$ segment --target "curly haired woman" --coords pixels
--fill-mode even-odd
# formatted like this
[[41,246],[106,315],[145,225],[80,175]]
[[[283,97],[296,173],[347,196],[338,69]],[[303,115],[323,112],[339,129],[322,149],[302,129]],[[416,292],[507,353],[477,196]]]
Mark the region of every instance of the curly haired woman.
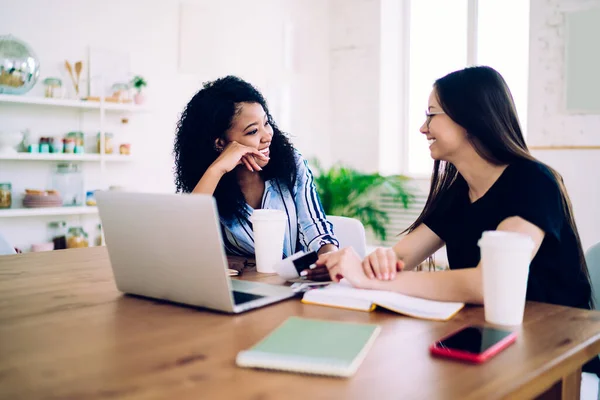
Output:
[[[312,250],[322,254],[336,250],[339,244],[333,233],[332,224],[328,222],[314,185],[314,179],[306,161],[293,146],[285,134],[278,129],[268,109],[265,99],[254,86],[232,75],[204,84],[202,89],[188,103],[179,120],[174,147],[177,192],[213,195],[217,202],[226,252],[232,255],[251,256],[255,253],[252,226],[249,218],[254,209],[278,209],[287,213],[288,221],[284,241],[283,256],[287,257],[301,250]],[[309,272],[308,279],[328,279],[327,269],[317,268]]]

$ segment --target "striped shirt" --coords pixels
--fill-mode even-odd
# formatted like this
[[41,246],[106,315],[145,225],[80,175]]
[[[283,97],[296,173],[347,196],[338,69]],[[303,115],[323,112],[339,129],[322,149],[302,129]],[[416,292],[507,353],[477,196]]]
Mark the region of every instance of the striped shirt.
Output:
[[[295,151],[297,174],[295,185],[291,194],[286,184],[275,180],[267,180],[261,203],[261,209],[276,209],[286,212],[288,218],[284,241],[283,258],[290,256],[299,251],[318,251],[323,245],[332,244],[339,247],[339,243],[334,234],[332,224],[327,220],[314,184],[314,179],[306,161],[299,153]],[[252,226],[249,218],[253,211],[252,207],[245,203],[243,217],[237,216],[230,220],[220,218],[226,252],[231,255],[254,256],[254,242]]]

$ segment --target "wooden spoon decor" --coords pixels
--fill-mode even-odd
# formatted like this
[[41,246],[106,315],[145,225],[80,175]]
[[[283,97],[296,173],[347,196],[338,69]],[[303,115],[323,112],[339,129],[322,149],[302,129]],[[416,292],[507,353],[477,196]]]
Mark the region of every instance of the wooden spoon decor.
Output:
[[74,86],[75,91],[77,96],[79,96],[79,85],[82,69],[82,62],[80,61],[76,62],[74,66],[75,71],[73,71],[73,67],[72,66],[68,60],[66,60],[65,63],[65,67],[68,72]]
[[78,96],[79,94],[79,87],[81,74],[82,68],[82,63],[81,61],[77,61],[75,64],[76,82],[76,92]]

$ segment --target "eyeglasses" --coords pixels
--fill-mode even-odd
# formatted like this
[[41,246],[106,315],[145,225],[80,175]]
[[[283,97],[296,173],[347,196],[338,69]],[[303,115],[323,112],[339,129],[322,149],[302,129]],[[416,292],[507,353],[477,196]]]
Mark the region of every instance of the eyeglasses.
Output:
[[433,117],[436,115],[446,114],[446,113],[442,111],[438,112],[430,112],[426,111],[425,113],[426,117],[426,125],[428,130]]

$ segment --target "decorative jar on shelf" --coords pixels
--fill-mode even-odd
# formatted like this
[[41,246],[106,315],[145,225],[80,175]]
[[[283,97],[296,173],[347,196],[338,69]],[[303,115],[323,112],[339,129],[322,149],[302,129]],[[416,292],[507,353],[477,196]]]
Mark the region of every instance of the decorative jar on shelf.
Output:
[[73,153],[80,154],[84,153],[84,133],[80,131],[72,131],[74,132],[69,132],[66,136],[67,139],[73,139],[74,143],[72,147],[73,147]]
[[12,203],[12,188],[11,183],[0,183],[0,209],[6,209],[11,207]]
[[73,138],[67,138],[63,139],[63,149],[64,153],[74,153],[75,151],[76,144],[75,143],[75,139]]
[[104,236],[102,230],[102,226],[103,225],[99,224],[97,226],[97,234],[95,242],[96,247],[97,246],[103,246],[104,244]]
[[[114,150],[113,139],[113,134],[111,133],[104,133],[104,154],[113,154]],[[100,131],[97,135],[97,149],[98,153],[101,153],[101,135]]]
[[95,192],[93,191],[87,191],[86,194],[86,205],[89,206],[96,206],[97,204],[95,198]]
[[50,137],[50,149],[51,153],[63,153],[64,147],[64,143],[62,138],[58,137]]
[[117,102],[121,102],[126,103],[131,102],[130,91],[129,93],[130,86],[126,83],[114,83],[111,88],[113,93],[112,96]]
[[50,142],[49,138],[45,137],[41,137],[39,140],[39,152],[42,153],[50,153]]
[[87,233],[80,227],[72,227],[68,229],[67,240],[67,248],[69,249],[76,248],[89,247],[89,242]]
[[119,151],[121,155],[130,155],[131,153],[131,145],[128,143],[124,143],[119,146]]
[[62,86],[62,82],[60,78],[49,77],[44,80],[45,92],[45,98],[63,98]]
[[71,163],[62,163],[57,165],[57,169],[54,174],[53,179],[53,188],[59,192],[63,200],[63,206],[80,206],[84,204],[84,186],[83,175],[77,164]]

